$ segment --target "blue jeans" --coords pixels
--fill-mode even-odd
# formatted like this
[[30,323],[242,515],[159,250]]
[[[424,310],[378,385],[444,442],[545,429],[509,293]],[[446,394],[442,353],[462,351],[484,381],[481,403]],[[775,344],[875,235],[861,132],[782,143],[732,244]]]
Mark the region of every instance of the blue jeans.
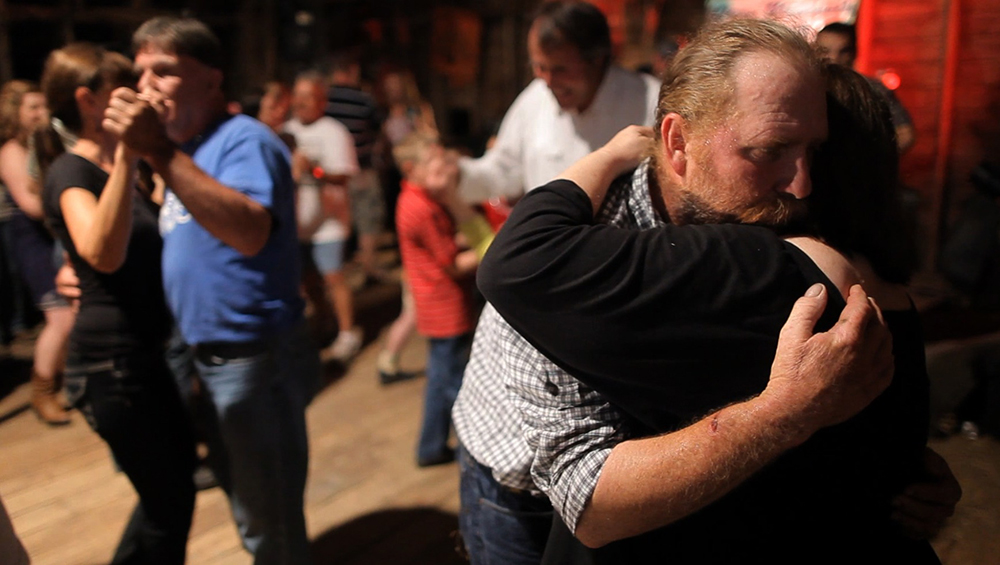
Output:
[[514,491],[499,484],[493,477],[489,468],[476,461],[461,445],[458,454],[460,472],[460,505],[459,524],[461,535],[473,565],[538,565],[542,558],[552,523],[553,509],[547,498],[534,496],[525,491]]
[[452,338],[430,338],[426,372],[427,380],[425,395],[424,412],[417,453],[418,461],[431,461],[442,457],[452,452],[447,444],[451,428],[451,411],[461,385],[464,371],[470,355],[473,334],[469,332]]
[[320,366],[318,351],[302,324],[271,338],[251,343],[206,343],[187,350],[176,342],[171,347],[171,365],[183,391],[191,391],[192,367],[202,384],[203,408],[194,410],[210,450],[209,464],[230,499],[233,514],[245,547],[254,556],[254,564],[299,564],[311,562],[303,508],[308,465],[308,445],[305,410],[317,389]]
[[112,561],[114,565],[137,564],[182,564],[185,560],[186,545],[195,503],[195,488],[192,476],[196,460],[194,439],[183,405],[164,360],[162,348],[151,348],[146,351],[101,361],[85,360],[71,354],[67,361],[66,392],[71,404],[79,409],[90,425],[108,445],[116,462],[131,482],[139,497]]

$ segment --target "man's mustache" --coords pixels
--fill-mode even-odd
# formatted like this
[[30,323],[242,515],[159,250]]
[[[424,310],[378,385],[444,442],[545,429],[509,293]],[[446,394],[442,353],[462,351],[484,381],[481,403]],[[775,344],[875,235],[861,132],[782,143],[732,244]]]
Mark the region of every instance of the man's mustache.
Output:
[[726,212],[718,210],[697,194],[685,191],[681,196],[681,203],[674,222],[680,224],[747,224],[773,228],[780,228],[805,219],[808,210],[806,200],[797,198],[793,195],[786,193],[775,193],[773,197],[755,204],[739,212]]

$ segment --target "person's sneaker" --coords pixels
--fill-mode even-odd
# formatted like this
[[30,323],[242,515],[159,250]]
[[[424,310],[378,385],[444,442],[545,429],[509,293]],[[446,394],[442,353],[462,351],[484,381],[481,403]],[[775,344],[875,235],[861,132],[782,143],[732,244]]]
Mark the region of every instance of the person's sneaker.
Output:
[[401,371],[389,372],[379,370],[378,373],[381,385],[387,385],[413,379],[417,377],[420,373],[414,372]]
[[354,328],[350,330],[343,330],[339,332],[335,341],[323,352],[334,359],[343,363],[350,361],[360,350],[363,340],[362,330],[359,328]]
[[980,433],[979,426],[975,423],[971,421],[966,421],[961,424],[960,432],[963,436],[970,440],[976,440],[980,438]]
[[211,469],[204,461],[201,461],[195,469],[193,476],[194,483],[197,491],[207,490],[219,486],[218,480]]

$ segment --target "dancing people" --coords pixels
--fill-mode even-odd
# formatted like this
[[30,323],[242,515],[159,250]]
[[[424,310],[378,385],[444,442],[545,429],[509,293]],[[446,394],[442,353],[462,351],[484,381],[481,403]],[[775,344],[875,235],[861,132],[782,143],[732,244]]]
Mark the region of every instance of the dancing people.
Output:
[[131,62],[124,56],[87,43],[74,43],[52,53],[46,63],[42,85],[54,117],[79,138],[71,150],[64,150],[55,130],[44,131],[38,147],[45,180],[43,199],[46,216],[67,253],[80,281],[81,294],[79,311],[70,338],[67,365],[67,395],[109,447],[117,464],[127,476],[140,497],[111,563],[183,563],[194,504],[195,441],[182,402],[164,358],[164,349],[172,324],[162,289],[160,263],[162,244],[157,225],[158,206],[152,202],[152,179],[137,185],[138,156],[101,127],[112,89],[136,84]]

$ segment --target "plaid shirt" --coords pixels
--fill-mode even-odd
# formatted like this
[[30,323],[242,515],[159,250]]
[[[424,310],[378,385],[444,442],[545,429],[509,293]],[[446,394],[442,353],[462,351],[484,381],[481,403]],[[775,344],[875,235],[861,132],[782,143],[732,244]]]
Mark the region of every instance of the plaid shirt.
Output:
[[[574,530],[580,514],[592,494],[604,463],[612,448],[629,436],[620,412],[600,395],[561,369],[539,352],[503,320],[491,305],[487,305],[479,320],[471,356],[453,412],[453,419],[462,444],[476,460],[491,469],[496,480],[507,487],[546,494],[567,525]],[[647,229],[665,225],[652,207],[647,180],[649,165],[643,162],[630,177],[614,182],[597,217],[598,222],[626,229]]]

